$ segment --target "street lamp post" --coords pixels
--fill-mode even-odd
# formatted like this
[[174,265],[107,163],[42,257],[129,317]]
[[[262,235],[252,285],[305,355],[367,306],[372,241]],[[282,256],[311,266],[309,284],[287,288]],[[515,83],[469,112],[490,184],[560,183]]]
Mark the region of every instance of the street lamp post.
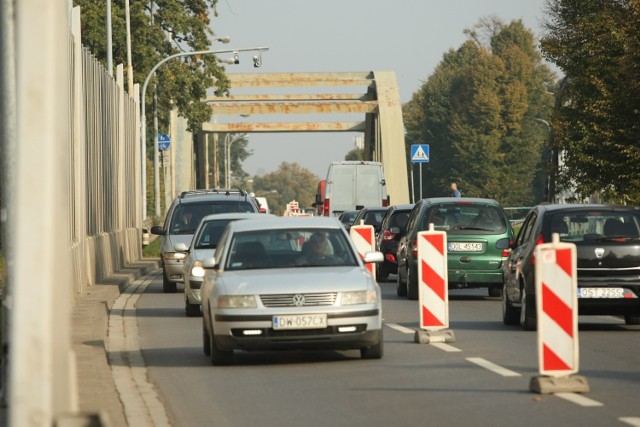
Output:
[[225,188],[230,188],[231,174],[231,146],[233,143],[246,138],[246,134],[242,134],[232,140],[228,141],[229,134],[225,134]]
[[[170,60],[180,57],[200,55],[205,55],[227,53],[232,53],[250,51],[268,51],[269,47],[255,47],[253,48],[215,50],[207,50],[188,52],[183,52],[171,55],[158,62],[149,72],[143,84],[141,95],[141,139],[142,161],[142,197],[144,201],[143,208],[143,220],[147,217],[146,181],[146,114],[145,99],[147,86],[152,76],[159,67]],[[159,153],[157,141],[154,141],[154,160],[155,206],[156,214],[159,214],[159,178],[158,157]]]

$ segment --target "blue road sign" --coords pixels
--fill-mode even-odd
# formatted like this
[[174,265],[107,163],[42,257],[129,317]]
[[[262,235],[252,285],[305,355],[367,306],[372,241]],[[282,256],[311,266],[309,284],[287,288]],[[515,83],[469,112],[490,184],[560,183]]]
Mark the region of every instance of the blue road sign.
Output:
[[413,144],[411,147],[411,163],[425,163],[429,162],[429,144]]
[[170,146],[170,138],[168,135],[164,134],[158,134],[158,148],[160,151],[164,151],[168,149]]

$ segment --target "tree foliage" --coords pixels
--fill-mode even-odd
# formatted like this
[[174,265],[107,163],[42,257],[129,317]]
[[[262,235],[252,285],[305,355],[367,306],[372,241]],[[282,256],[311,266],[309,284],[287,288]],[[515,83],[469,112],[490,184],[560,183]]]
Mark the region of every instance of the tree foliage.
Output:
[[[542,200],[543,151],[548,132],[535,118],[547,118],[553,99],[547,92],[553,81],[553,75],[541,58],[535,47],[533,34],[518,20],[505,25],[496,18],[486,18],[473,29],[465,31],[470,38],[457,49],[448,51],[433,73],[403,108],[408,144],[430,144],[430,162],[423,166],[423,196],[429,197],[449,195],[449,182],[456,181],[465,196],[494,198],[506,205],[530,204]],[[422,178],[413,172],[416,183]]]
[[555,148],[561,151],[564,163],[557,178],[559,189],[577,188],[578,199],[599,191],[607,201],[639,203],[640,196],[640,0],[549,0],[547,4],[546,34],[541,41],[543,55],[555,63],[566,74],[552,121]]
[[[151,69],[164,58],[177,53],[212,49],[214,33],[210,28],[210,14],[216,15],[217,0],[164,0],[160,1],[138,0],[129,0],[132,60],[135,83],[142,85]],[[204,102],[209,88],[214,88],[216,95],[228,94],[229,82],[224,69],[213,55],[188,56],[171,60],[158,68],[147,89],[146,110],[152,112],[153,88],[157,88],[158,112],[159,121],[166,129],[168,112],[176,107],[180,115],[189,121],[189,131],[196,132],[201,129],[202,123],[210,120],[212,109]],[[107,66],[106,1],[74,0],[74,5],[81,6],[82,44]],[[126,25],[124,0],[113,0],[111,9],[112,15],[112,53],[114,66],[120,64],[127,65]]]
[[286,204],[293,200],[298,201],[300,207],[305,208],[310,207],[315,201],[315,194],[319,178],[309,170],[296,163],[292,163],[282,162],[279,166],[277,171],[265,175],[261,177],[255,175],[253,186],[255,195],[266,197],[272,212],[281,215],[286,209]]

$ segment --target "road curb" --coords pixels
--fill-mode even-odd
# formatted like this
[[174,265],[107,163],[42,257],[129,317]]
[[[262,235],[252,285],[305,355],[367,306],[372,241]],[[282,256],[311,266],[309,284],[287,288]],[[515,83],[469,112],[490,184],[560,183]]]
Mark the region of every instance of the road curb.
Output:
[[76,358],[76,369],[78,392],[78,408],[81,413],[98,415],[102,421],[102,425],[115,426],[127,426],[124,409],[114,381],[105,343],[108,329],[109,312],[121,292],[137,279],[160,267],[159,259],[142,259],[130,265],[117,273],[101,281],[76,298],[72,316],[72,326],[73,348]]

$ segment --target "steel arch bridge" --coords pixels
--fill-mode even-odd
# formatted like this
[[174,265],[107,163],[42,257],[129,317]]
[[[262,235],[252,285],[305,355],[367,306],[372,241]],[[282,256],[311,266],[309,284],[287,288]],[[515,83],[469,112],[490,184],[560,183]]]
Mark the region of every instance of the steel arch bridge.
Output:
[[[225,97],[210,96],[207,100],[211,105],[214,121],[203,124],[203,132],[198,137],[201,142],[207,134],[230,133],[330,132],[363,132],[365,159],[383,163],[388,192],[392,204],[409,203],[409,191],[402,111],[395,73],[387,71],[371,71],[366,72],[298,73],[246,73],[228,74],[231,84],[232,95]],[[251,117],[270,115],[295,115],[348,115],[361,114],[365,117],[359,121],[346,121],[246,122],[230,122],[222,120],[222,116]],[[208,186],[207,167],[199,163],[200,179]],[[264,94],[265,90],[277,91],[277,94]],[[232,94],[239,88],[244,94]],[[207,155],[197,155],[198,159],[206,159]],[[300,93],[301,88],[313,93]],[[199,143],[199,151],[207,145]],[[345,88],[353,93],[343,93]]]

